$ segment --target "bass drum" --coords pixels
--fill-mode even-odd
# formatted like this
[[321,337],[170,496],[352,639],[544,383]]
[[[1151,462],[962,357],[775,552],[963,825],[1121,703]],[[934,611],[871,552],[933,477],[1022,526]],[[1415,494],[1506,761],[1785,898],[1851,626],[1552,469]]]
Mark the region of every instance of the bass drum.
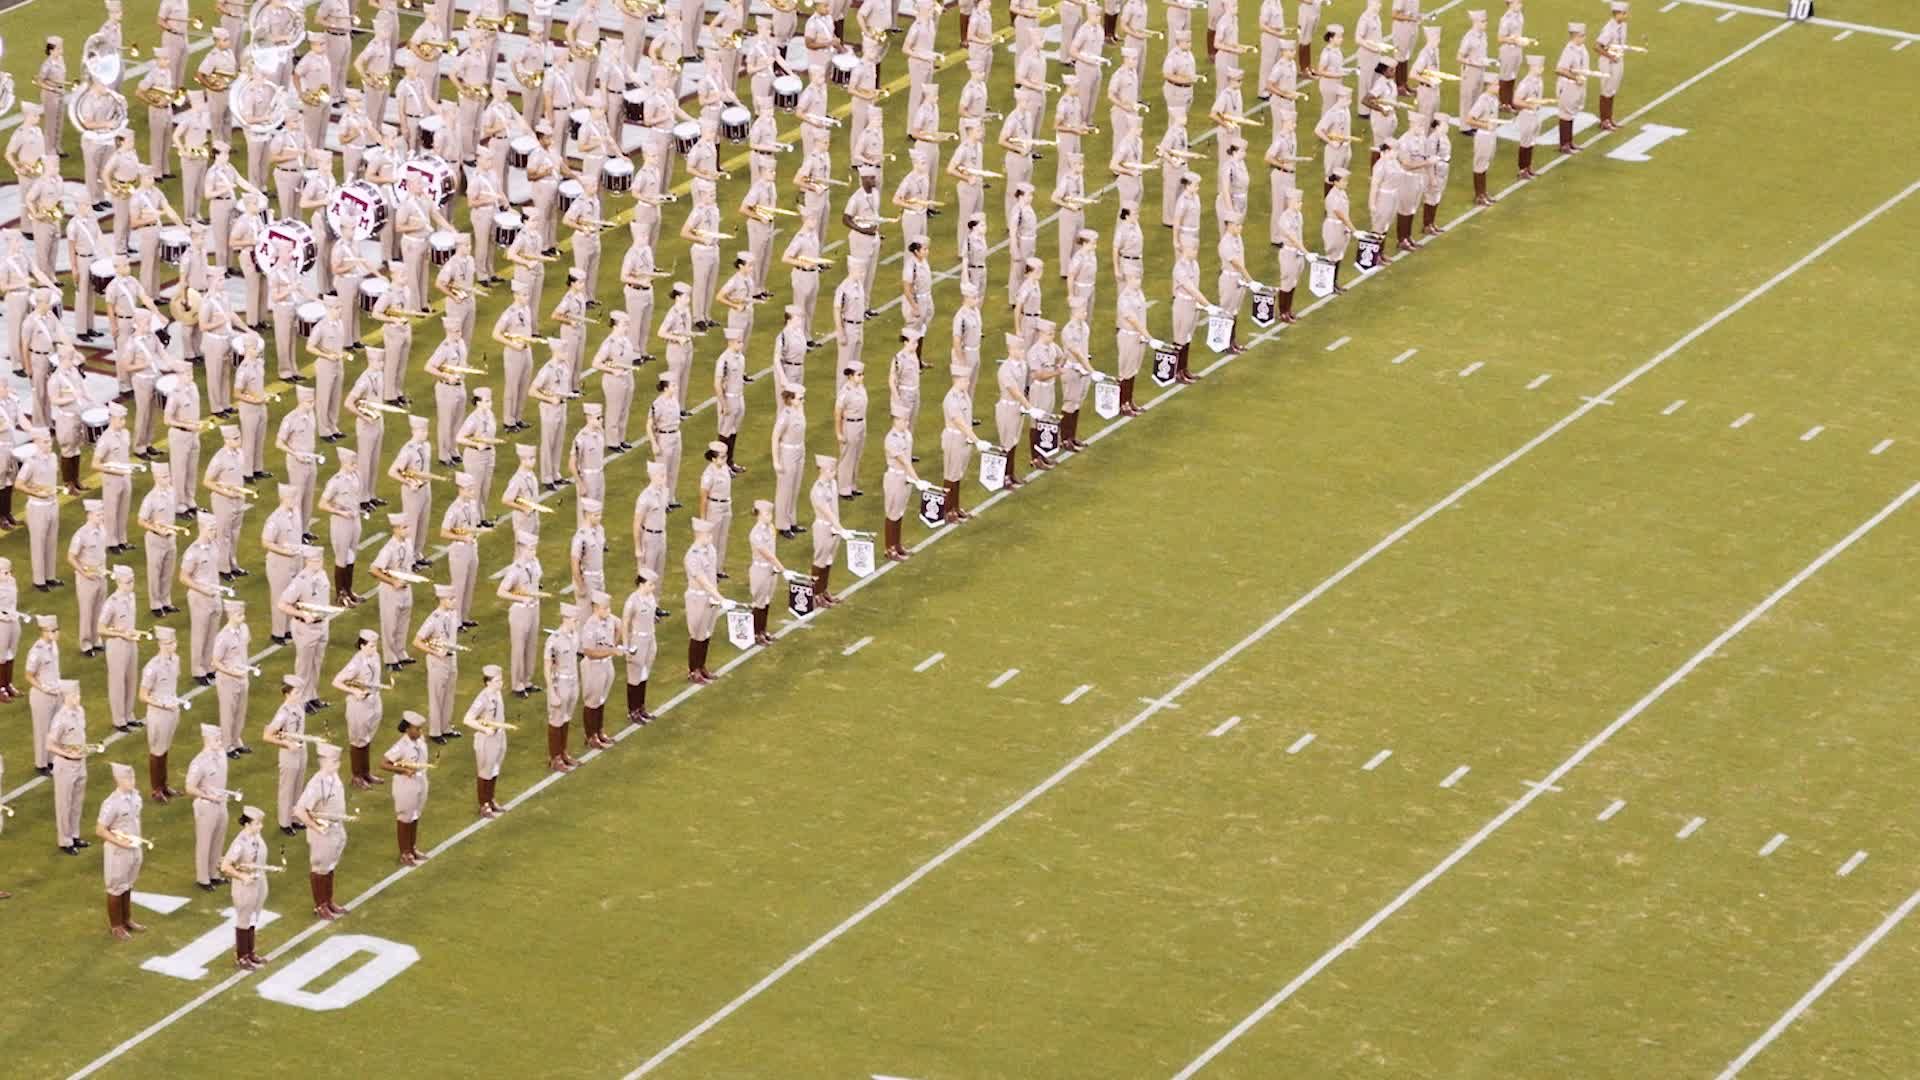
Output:
[[422,153],[411,158],[403,167],[402,178],[412,176],[420,179],[434,196],[438,204],[444,208],[452,199],[456,185],[456,177],[452,165],[436,154]]
[[356,179],[340,186],[331,197],[325,209],[325,220],[334,237],[367,240],[379,234],[386,226],[390,212],[386,194],[377,185],[362,179]]
[[317,244],[311,227],[303,222],[291,219],[283,219],[268,226],[254,246],[255,264],[269,272],[291,263],[300,274],[311,271],[317,263]]

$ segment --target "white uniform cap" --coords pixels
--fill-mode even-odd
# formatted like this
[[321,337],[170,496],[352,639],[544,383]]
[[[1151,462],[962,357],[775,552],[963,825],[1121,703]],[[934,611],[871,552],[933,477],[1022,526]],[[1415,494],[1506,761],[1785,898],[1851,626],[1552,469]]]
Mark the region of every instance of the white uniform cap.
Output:
[[214,724],[199,724],[200,733],[204,739],[217,739],[221,737],[222,733],[220,727]]
[[111,771],[116,782],[122,782],[134,780],[135,772],[132,766],[118,762],[111,764]]
[[838,464],[838,458],[832,455],[820,454],[816,454],[815,459],[816,465],[822,468],[836,468]]
[[153,628],[152,632],[155,642],[166,641],[172,641],[176,639],[176,631],[170,627],[161,626]]

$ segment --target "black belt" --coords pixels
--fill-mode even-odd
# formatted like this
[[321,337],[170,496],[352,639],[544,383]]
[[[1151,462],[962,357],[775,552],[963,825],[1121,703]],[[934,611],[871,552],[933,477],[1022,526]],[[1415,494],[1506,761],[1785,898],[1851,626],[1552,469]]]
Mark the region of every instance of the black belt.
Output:
[[718,498],[708,497],[708,503],[730,503],[730,498]]
[[664,530],[658,529],[647,529],[643,528],[643,532],[656,535],[664,535]]
[[660,435],[679,434],[679,429],[666,429],[656,430],[655,434]]

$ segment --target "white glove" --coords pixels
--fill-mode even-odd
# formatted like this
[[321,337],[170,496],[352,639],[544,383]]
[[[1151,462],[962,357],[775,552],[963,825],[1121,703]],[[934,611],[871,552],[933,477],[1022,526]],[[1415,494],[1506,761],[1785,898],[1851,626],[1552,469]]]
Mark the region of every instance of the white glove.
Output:
[[1048,414],[1043,411],[1033,407],[1022,410],[1030,417],[1037,421],[1042,421],[1048,419]]
[[979,439],[975,439],[975,445],[977,450],[983,453],[990,452],[995,449],[992,443]]

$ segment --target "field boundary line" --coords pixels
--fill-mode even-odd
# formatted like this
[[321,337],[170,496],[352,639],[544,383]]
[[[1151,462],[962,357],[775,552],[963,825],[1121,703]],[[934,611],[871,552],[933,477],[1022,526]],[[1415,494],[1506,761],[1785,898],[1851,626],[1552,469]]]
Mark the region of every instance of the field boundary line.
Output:
[[[1654,687],[1560,763],[1539,783],[1529,784],[1523,794],[1301,972],[1174,1075],[1174,1080],[1188,1080],[1349,950],[1355,948],[1384,923],[1549,790],[1735,638],[1867,534],[1920,495],[1920,483],[1914,483],[1789,578],[1683,662]],[[1920,892],[1909,903],[1920,903]]]
[[1773,1042],[1829,989],[1843,977],[1876,945],[1896,928],[1920,903],[1920,889],[1908,897],[1859,942],[1718,1075],[1718,1080],[1730,1080],[1737,1075]]

